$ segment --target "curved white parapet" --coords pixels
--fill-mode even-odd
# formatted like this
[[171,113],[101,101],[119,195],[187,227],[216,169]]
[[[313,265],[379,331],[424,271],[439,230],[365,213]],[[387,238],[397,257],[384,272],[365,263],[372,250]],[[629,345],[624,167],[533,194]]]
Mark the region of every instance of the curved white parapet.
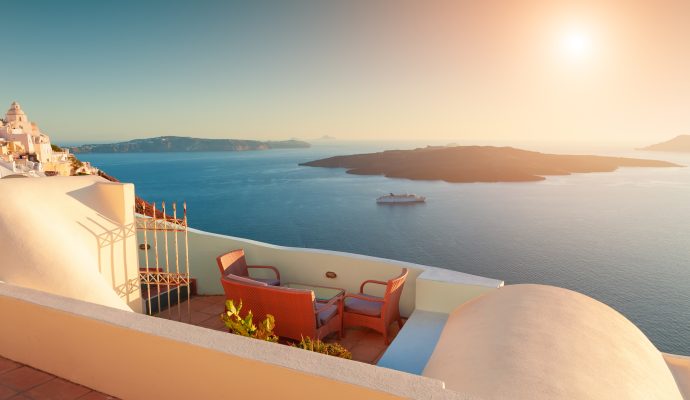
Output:
[[664,357],[637,327],[615,310],[583,294],[556,287],[540,285],[509,285],[467,302],[451,313],[434,351],[422,375],[445,381],[447,388],[480,398],[493,399],[503,398],[536,400],[541,399],[652,399],[683,400],[680,389]]
[[[245,249],[248,264],[275,266],[280,272],[282,282],[297,282],[342,288],[350,292],[358,292],[361,283],[367,279],[386,280],[399,275],[402,268],[407,268],[409,273],[400,302],[401,313],[407,317],[416,309],[447,313],[461,303],[503,285],[502,281],[429,266],[369,256],[335,251],[287,247],[190,229],[189,234],[189,258],[191,274],[197,281],[199,294],[224,294],[220,282],[220,273],[216,263],[216,257],[226,252],[241,248]],[[379,285],[370,285],[366,288],[373,294],[381,294]],[[335,272],[336,278],[327,278],[327,272]],[[141,260],[145,257],[144,250],[139,250]],[[164,259],[164,253],[160,249],[159,259]]]
[[467,396],[445,390],[441,381],[303,350],[293,347],[240,336],[164,319],[146,316],[0,283],[0,355],[69,380],[124,399],[215,399],[238,398],[273,399],[361,399],[382,400],[403,399],[470,400]]
[[108,182],[98,177],[84,176],[80,177],[65,177],[10,179],[0,180],[0,280],[13,284],[121,309],[140,311],[141,305],[136,248],[136,230],[134,224],[134,185]]

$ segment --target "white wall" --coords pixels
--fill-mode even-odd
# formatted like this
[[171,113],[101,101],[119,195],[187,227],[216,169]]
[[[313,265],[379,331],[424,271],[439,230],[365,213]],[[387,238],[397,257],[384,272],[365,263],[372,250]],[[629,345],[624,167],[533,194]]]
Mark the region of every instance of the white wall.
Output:
[[426,399],[468,399],[458,393],[445,390],[441,381],[271,343],[167,320],[119,310],[0,283],[0,355],[111,395],[126,399],[216,399],[239,398],[264,399],[397,399],[401,398]]
[[[415,308],[420,306],[430,311],[447,312],[463,302],[492,289],[502,286],[502,281],[421,265],[361,255],[331,251],[284,247],[190,229],[189,236],[189,258],[192,277],[197,278],[199,294],[223,294],[220,282],[220,273],[216,263],[216,256],[238,248],[245,249],[248,263],[258,265],[272,265],[279,269],[282,282],[295,282],[343,288],[350,292],[358,292],[361,282],[368,279],[385,280],[398,276],[403,268],[408,268],[409,274],[400,303],[401,313],[408,317]],[[367,285],[366,290],[373,294],[381,294],[381,285]],[[159,262],[164,259],[162,234],[159,238]],[[337,273],[337,278],[331,279],[324,275],[329,271]],[[432,289],[440,281],[444,287],[442,291]],[[151,268],[155,258],[151,249],[149,256]],[[145,251],[140,250],[140,261],[144,264]],[[184,265],[184,248],[180,252],[181,265]],[[419,292],[418,287],[423,287],[425,291]],[[149,234],[149,243],[153,240]],[[172,235],[168,240],[172,244]]]
[[103,178],[86,176],[82,177],[65,177],[10,179],[0,180],[0,274],[0,280],[17,285],[118,308],[140,312],[142,307],[139,287],[136,245],[136,232],[134,228],[134,185],[107,182]]

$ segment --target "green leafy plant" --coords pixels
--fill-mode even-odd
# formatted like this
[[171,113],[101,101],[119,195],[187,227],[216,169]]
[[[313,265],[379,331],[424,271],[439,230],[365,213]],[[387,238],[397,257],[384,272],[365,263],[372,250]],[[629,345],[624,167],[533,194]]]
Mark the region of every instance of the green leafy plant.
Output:
[[73,175],[76,171],[76,170],[83,166],[83,163],[73,155],[69,155],[71,156],[69,157]]
[[338,343],[325,343],[318,339],[314,340],[309,337],[303,337],[299,343],[291,343],[290,346],[299,348],[318,353],[329,355],[346,359],[352,359],[352,355],[350,351]]
[[246,316],[242,317],[241,312],[243,305],[241,299],[236,307],[233,300],[226,300],[226,312],[221,314],[221,318],[230,332],[239,335],[254,338],[271,342],[278,342],[278,337],[273,332],[275,325],[275,319],[273,315],[267,314],[265,318],[258,326],[253,323],[253,315],[251,310],[247,312]]

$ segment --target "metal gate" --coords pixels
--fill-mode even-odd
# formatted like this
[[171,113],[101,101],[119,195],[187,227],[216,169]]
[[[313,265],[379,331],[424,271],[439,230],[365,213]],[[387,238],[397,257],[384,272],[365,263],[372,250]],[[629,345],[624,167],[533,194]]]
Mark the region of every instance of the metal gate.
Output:
[[[144,261],[140,257],[139,276],[142,291],[146,314],[164,316],[164,310],[167,309],[167,318],[171,319],[175,318],[179,321],[183,321],[182,302],[186,302],[187,311],[185,316],[191,323],[191,310],[192,280],[190,275],[189,260],[187,209],[186,202],[183,203],[182,218],[177,217],[177,204],[172,202],[172,216],[167,215],[165,202],[161,203],[161,209],[157,211],[155,203],[151,204],[142,201],[136,217],[136,225],[138,233],[139,248],[144,251]],[[177,316],[173,316],[173,303],[176,304]],[[183,249],[184,254],[180,256]]]

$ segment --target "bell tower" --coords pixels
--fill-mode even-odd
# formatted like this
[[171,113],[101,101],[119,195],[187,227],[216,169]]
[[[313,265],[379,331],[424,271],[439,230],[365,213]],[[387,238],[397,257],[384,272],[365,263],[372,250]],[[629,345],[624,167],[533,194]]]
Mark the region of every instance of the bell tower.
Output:
[[7,124],[14,122],[20,122],[27,123],[28,121],[26,115],[19,104],[15,100],[11,105],[9,110],[7,111],[5,120]]

